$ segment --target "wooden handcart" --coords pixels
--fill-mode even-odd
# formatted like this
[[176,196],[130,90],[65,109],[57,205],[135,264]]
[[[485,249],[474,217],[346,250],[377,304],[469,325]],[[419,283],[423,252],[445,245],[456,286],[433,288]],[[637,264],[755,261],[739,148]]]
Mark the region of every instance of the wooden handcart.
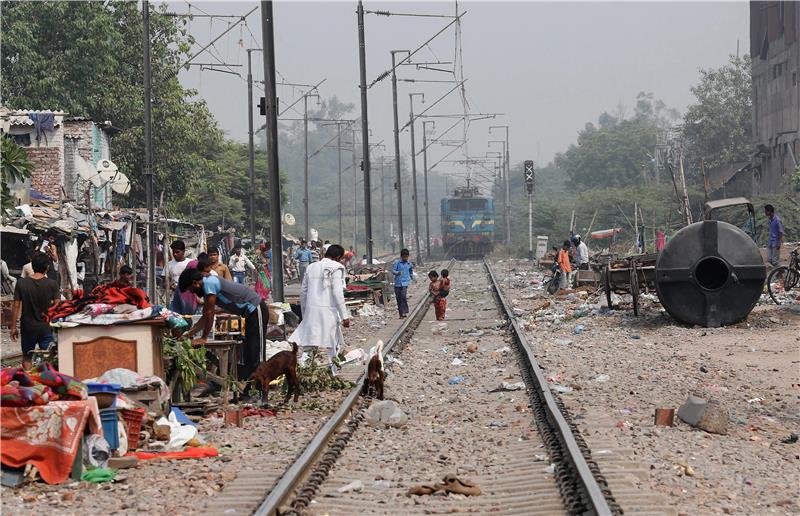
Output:
[[612,292],[630,293],[632,297],[634,314],[639,316],[641,290],[647,292],[655,288],[655,265],[658,254],[633,255],[608,264],[603,268],[601,280],[609,308],[612,308]]

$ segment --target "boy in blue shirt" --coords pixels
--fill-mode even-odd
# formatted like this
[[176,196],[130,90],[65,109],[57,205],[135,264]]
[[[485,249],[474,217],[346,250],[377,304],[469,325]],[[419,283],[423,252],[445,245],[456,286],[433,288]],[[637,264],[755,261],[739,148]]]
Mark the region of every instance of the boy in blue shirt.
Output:
[[407,298],[407,290],[413,275],[413,264],[409,260],[410,253],[408,249],[401,249],[401,259],[396,261],[393,266],[392,271],[394,278],[394,289],[400,318],[406,318],[409,312]]

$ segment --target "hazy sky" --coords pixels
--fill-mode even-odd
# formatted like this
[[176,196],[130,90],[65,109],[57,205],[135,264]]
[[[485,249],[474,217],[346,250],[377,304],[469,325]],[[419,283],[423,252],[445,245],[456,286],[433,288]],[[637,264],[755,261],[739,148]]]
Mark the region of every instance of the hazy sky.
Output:
[[[742,54],[749,48],[748,3],[627,3],[461,2],[462,20],[463,69],[471,112],[504,112],[504,117],[471,123],[469,134],[469,153],[483,157],[488,139],[500,139],[500,133],[488,136],[488,125],[510,125],[511,162],[533,159],[543,164],[575,141],[578,131],[604,111],[613,112],[621,102],[631,113],[638,91],[648,91],[681,111],[693,100],[689,88],[698,80],[698,69],[722,65],[737,49],[737,39]],[[334,95],[356,105],[355,116],[359,114],[356,2],[275,2],[277,70],[288,82],[315,83],[326,77],[319,91],[324,99]],[[447,19],[366,15],[367,78],[369,83],[390,66],[390,49],[414,49],[448,23]],[[246,142],[247,128],[246,82],[234,75],[193,69],[180,75],[185,85],[197,88],[229,137]],[[247,64],[243,47],[262,45],[260,15],[258,10],[247,19],[249,30],[237,27],[215,44],[214,54],[229,63]],[[369,90],[369,118],[373,141],[392,142],[391,82],[386,79]],[[408,120],[408,92],[424,91],[426,105],[415,99],[415,112],[420,112],[451,88],[453,84],[414,84],[399,82],[400,124]],[[365,8],[403,13],[454,14],[454,2],[365,2]],[[418,61],[453,60],[456,36],[452,28],[413,58]],[[226,28],[229,20],[195,18],[190,24],[191,32],[203,46]],[[209,13],[240,15],[259,5],[255,2],[200,2],[192,5]],[[397,75],[403,78],[453,80],[453,74],[404,67]],[[463,111],[459,97],[454,93],[429,113],[451,114]],[[297,98],[297,89],[279,88],[280,100],[289,102]],[[261,56],[255,53],[254,76],[263,79]],[[401,135],[402,153],[409,153],[408,132]],[[172,2],[171,9],[187,13],[187,3]],[[440,146],[432,151],[434,161],[450,149]],[[439,118],[435,126],[440,132],[453,123]],[[212,55],[198,57],[196,62],[212,62]],[[236,69],[246,77],[245,67]]]

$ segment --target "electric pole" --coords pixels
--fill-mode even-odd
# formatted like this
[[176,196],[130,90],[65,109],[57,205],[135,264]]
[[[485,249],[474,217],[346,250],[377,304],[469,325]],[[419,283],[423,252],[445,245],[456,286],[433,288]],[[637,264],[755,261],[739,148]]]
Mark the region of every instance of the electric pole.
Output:
[[407,50],[390,50],[392,63],[392,85],[393,105],[394,127],[394,138],[396,162],[396,171],[395,186],[397,193],[398,232],[400,249],[405,248],[403,221],[402,196],[402,183],[400,161],[399,123],[397,93],[396,60],[395,53],[411,53]]
[[343,233],[342,212],[343,208],[342,189],[342,153],[341,130],[341,124],[337,122],[337,139],[338,161],[338,239],[340,244],[343,243]]
[[504,157],[505,163],[503,172],[504,190],[504,212],[506,240],[506,245],[509,250],[511,245],[510,206],[510,196],[509,175],[510,171],[509,158],[509,128],[508,124],[503,126],[490,126],[489,131],[491,135],[492,129],[505,129],[505,142]]
[[148,223],[147,234],[148,248],[147,253],[148,259],[147,282],[147,289],[150,300],[157,303],[155,276],[155,229],[154,206],[154,184],[152,166],[153,159],[152,142],[152,109],[151,98],[152,94],[151,81],[150,41],[149,2],[144,0],[142,13],[143,19],[143,56],[144,78],[144,108],[145,142],[145,160],[144,167],[146,198],[148,213]]
[[278,164],[278,117],[275,68],[274,29],[273,7],[271,1],[262,1],[261,5],[264,72],[265,88],[267,160],[270,198],[270,236],[273,247],[272,296],[275,302],[284,302],[283,280],[282,229],[280,179]]
[[368,140],[369,134],[367,96],[366,67],[364,23],[364,15],[363,2],[359,0],[357,12],[358,24],[359,48],[360,80],[361,106],[362,134],[362,145],[363,149],[362,158],[362,166],[364,175],[365,217],[365,234],[367,261],[368,264],[372,264],[373,256],[373,245],[371,211],[371,196],[370,163],[369,144]]
[[319,99],[319,95],[310,92],[303,95],[304,105],[304,115],[303,119],[304,125],[304,196],[303,200],[304,208],[305,232],[305,239],[310,240],[310,227],[309,204],[309,165],[308,142],[308,110],[307,101],[309,96],[313,96]]
[[432,124],[435,128],[435,121],[422,121],[423,131],[423,138],[422,142],[423,146],[423,158],[424,180],[424,198],[425,216],[426,238],[426,259],[430,260],[431,256],[430,251],[430,225],[429,212],[428,179],[427,145],[427,135],[426,124]]
[[249,190],[249,227],[252,240],[252,244],[254,247],[256,242],[255,205],[255,185],[254,162],[254,141],[253,118],[253,84],[251,55],[253,51],[260,51],[260,49],[247,49],[247,53],[248,71],[247,75],[248,93],[248,169],[250,185]]
[[421,96],[424,103],[424,94],[420,93],[409,93],[410,111],[410,118],[409,122],[410,126],[411,148],[412,172],[412,187],[413,191],[412,195],[414,212],[415,242],[415,259],[418,265],[422,265],[420,250],[418,202],[417,176],[416,169],[415,130],[413,103],[413,96]]

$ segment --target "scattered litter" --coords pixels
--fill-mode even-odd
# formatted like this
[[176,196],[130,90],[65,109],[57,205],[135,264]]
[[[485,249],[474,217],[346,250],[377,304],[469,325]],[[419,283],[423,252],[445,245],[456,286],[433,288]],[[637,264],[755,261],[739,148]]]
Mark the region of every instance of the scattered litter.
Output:
[[488,425],[489,428],[504,428],[508,426],[508,424],[504,422],[500,421],[491,421]]
[[602,374],[597,376],[594,380],[595,381],[599,383],[604,383],[610,380],[610,376],[607,374]]
[[361,492],[364,487],[362,480],[355,480],[350,483],[337,489],[337,492],[341,493],[354,492]]
[[358,316],[372,317],[379,316],[384,316],[384,310],[378,306],[373,304],[365,304],[362,308],[358,309]]
[[551,384],[551,389],[559,393],[568,393],[573,392],[573,388],[571,387],[557,384],[553,384],[552,386]]
[[567,346],[572,345],[573,341],[569,339],[554,339],[556,340],[554,342],[558,345],[563,346]]
[[448,346],[445,346],[441,348],[441,351],[444,353],[448,353],[449,349]]
[[92,468],[94,469],[89,469],[83,472],[80,477],[81,481],[86,481],[94,483],[102,483],[111,481],[116,477],[116,472],[117,471],[105,468]]
[[764,398],[762,397],[754,397],[756,398],[749,399],[748,398],[747,403],[751,404],[756,403],[763,401],[764,401]]
[[555,463],[551,463],[544,471],[549,474],[554,474],[556,466]]
[[678,474],[681,475],[690,477],[695,475],[695,472],[692,467],[685,462],[679,462],[673,467],[678,470]]
[[380,424],[397,428],[404,426],[408,420],[408,416],[401,410],[396,402],[392,400],[375,401],[367,410],[365,418],[368,424],[372,426],[377,426]]
[[639,335],[631,335],[630,338],[636,340],[640,340],[641,338],[641,336]]
[[385,358],[385,365],[388,366],[395,364],[402,367],[404,364],[404,362],[390,354],[387,354]]
[[575,326],[573,330],[573,334],[577,334],[575,335],[582,333],[585,328],[584,325],[581,325],[579,324]]
[[548,455],[540,454],[535,454],[534,457],[536,461],[546,461],[548,457],[546,456]]
[[448,329],[448,324],[446,323],[440,323],[433,328],[432,333],[435,335],[441,335],[447,331]]
[[467,346],[466,350],[470,353],[475,353],[478,349],[478,344],[474,342],[470,342]]
[[790,435],[786,437],[781,439],[780,442],[784,444],[792,444],[797,443],[800,438],[797,433],[791,433]]
[[503,354],[511,351],[511,350],[508,346],[504,346],[494,351],[494,353],[503,353]]
[[450,385],[454,385],[462,383],[465,379],[463,376],[459,375],[455,376],[448,380],[448,384]]
[[518,382],[514,383],[502,382],[500,386],[488,392],[514,391],[524,390],[525,386],[524,382]]
[[463,361],[458,358],[454,358],[452,362],[451,361],[451,365],[456,366],[463,365],[464,363]]

